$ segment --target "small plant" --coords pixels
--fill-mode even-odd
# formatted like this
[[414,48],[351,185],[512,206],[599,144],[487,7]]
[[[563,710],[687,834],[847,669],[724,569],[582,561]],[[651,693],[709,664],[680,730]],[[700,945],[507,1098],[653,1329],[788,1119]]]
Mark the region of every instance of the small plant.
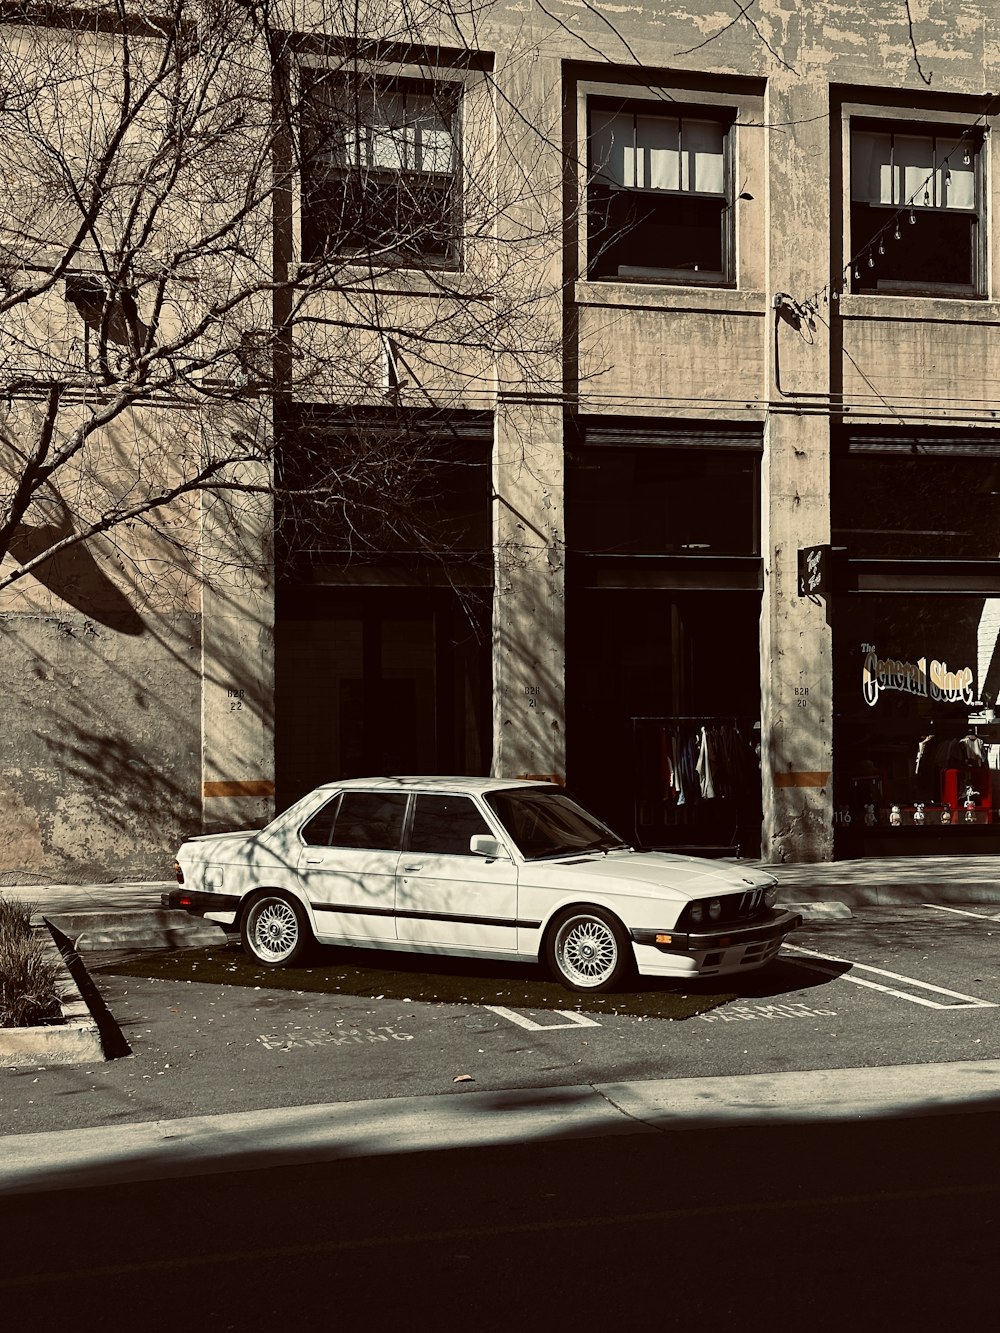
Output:
[[0,897],[0,1027],[24,1027],[50,1022],[60,1016],[60,1005],[56,982],[59,967],[46,956],[42,945],[31,929],[32,906]]

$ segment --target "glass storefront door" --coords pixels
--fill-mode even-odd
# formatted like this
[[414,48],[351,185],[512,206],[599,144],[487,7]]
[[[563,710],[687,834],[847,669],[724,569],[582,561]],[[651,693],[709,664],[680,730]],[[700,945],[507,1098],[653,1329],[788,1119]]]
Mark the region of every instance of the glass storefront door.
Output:
[[837,607],[835,625],[835,834],[838,855],[940,853],[1000,847],[1000,729],[995,710],[1000,682],[1000,598],[964,595],[878,594],[842,598]]

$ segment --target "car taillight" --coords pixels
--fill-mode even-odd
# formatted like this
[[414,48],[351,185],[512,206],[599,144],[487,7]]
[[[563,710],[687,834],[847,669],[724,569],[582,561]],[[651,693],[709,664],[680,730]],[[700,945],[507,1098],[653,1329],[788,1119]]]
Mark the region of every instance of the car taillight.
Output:
[[178,884],[184,884],[184,874],[179,862],[175,859],[173,862],[173,869],[175,878]]

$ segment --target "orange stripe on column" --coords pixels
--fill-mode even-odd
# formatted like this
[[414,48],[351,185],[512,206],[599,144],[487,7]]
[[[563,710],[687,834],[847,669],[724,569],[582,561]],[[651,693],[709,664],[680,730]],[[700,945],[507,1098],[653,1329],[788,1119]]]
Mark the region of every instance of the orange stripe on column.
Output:
[[246,780],[244,781],[207,781],[203,783],[203,797],[236,797],[240,796],[257,797],[269,797],[274,795],[274,783],[267,780]]
[[776,773],[772,776],[775,788],[819,788],[828,785],[831,771],[793,771]]

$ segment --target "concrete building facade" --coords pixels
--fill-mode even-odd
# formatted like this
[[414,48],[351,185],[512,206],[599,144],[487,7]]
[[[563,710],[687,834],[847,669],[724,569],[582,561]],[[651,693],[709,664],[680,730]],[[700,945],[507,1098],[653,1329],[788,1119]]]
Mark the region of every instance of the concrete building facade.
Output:
[[[8,750],[2,776],[6,881],[165,875],[175,838],[196,830],[257,824],[320,781],[372,772],[487,772],[554,777],[644,845],[799,862],[878,852],[995,851],[1000,832],[997,700],[1000,616],[1000,298],[999,47],[986,0],[905,5],[764,0],[741,17],[711,4],[586,8],[557,3],[489,6],[471,31],[446,30],[386,54],[379,77],[394,95],[418,99],[429,78],[452,85],[451,139],[503,181],[528,183],[493,226],[507,290],[532,292],[532,339],[516,349],[463,345],[460,332],[387,367],[387,393],[364,401],[367,430],[390,433],[446,418],[455,466],[437,499],[459,535],[438,563],[389,547],[360,561],[342,549],[280,545],[258,572],[186,586],[184,605],[135,607],[124,580],[88,554],[108,605],[101,620],[75,574],[20,591],[3,605]],[[481,236],[436,277],[417,264],[379,282],[381,309],[396,301],[396,319],[458,329],[462,280],[494,261]],[[277,394],[266,415],[278,450],[293,451],[303,414],[321,415],[333,449],[351,438],[337,399]],[[281,273],[323,248],[325,233],[301,183],[275,215]],[[350,308],[361,341],[382,327],[347,288],[304,310],[302,338],[317,339]],[[303,68],[322,69],[330,23],[306,7],[294,17]],[[209,509],[200,536],[216,550],[233,536]],[[269,518],[256,509],[247,539],[270,551]]]

